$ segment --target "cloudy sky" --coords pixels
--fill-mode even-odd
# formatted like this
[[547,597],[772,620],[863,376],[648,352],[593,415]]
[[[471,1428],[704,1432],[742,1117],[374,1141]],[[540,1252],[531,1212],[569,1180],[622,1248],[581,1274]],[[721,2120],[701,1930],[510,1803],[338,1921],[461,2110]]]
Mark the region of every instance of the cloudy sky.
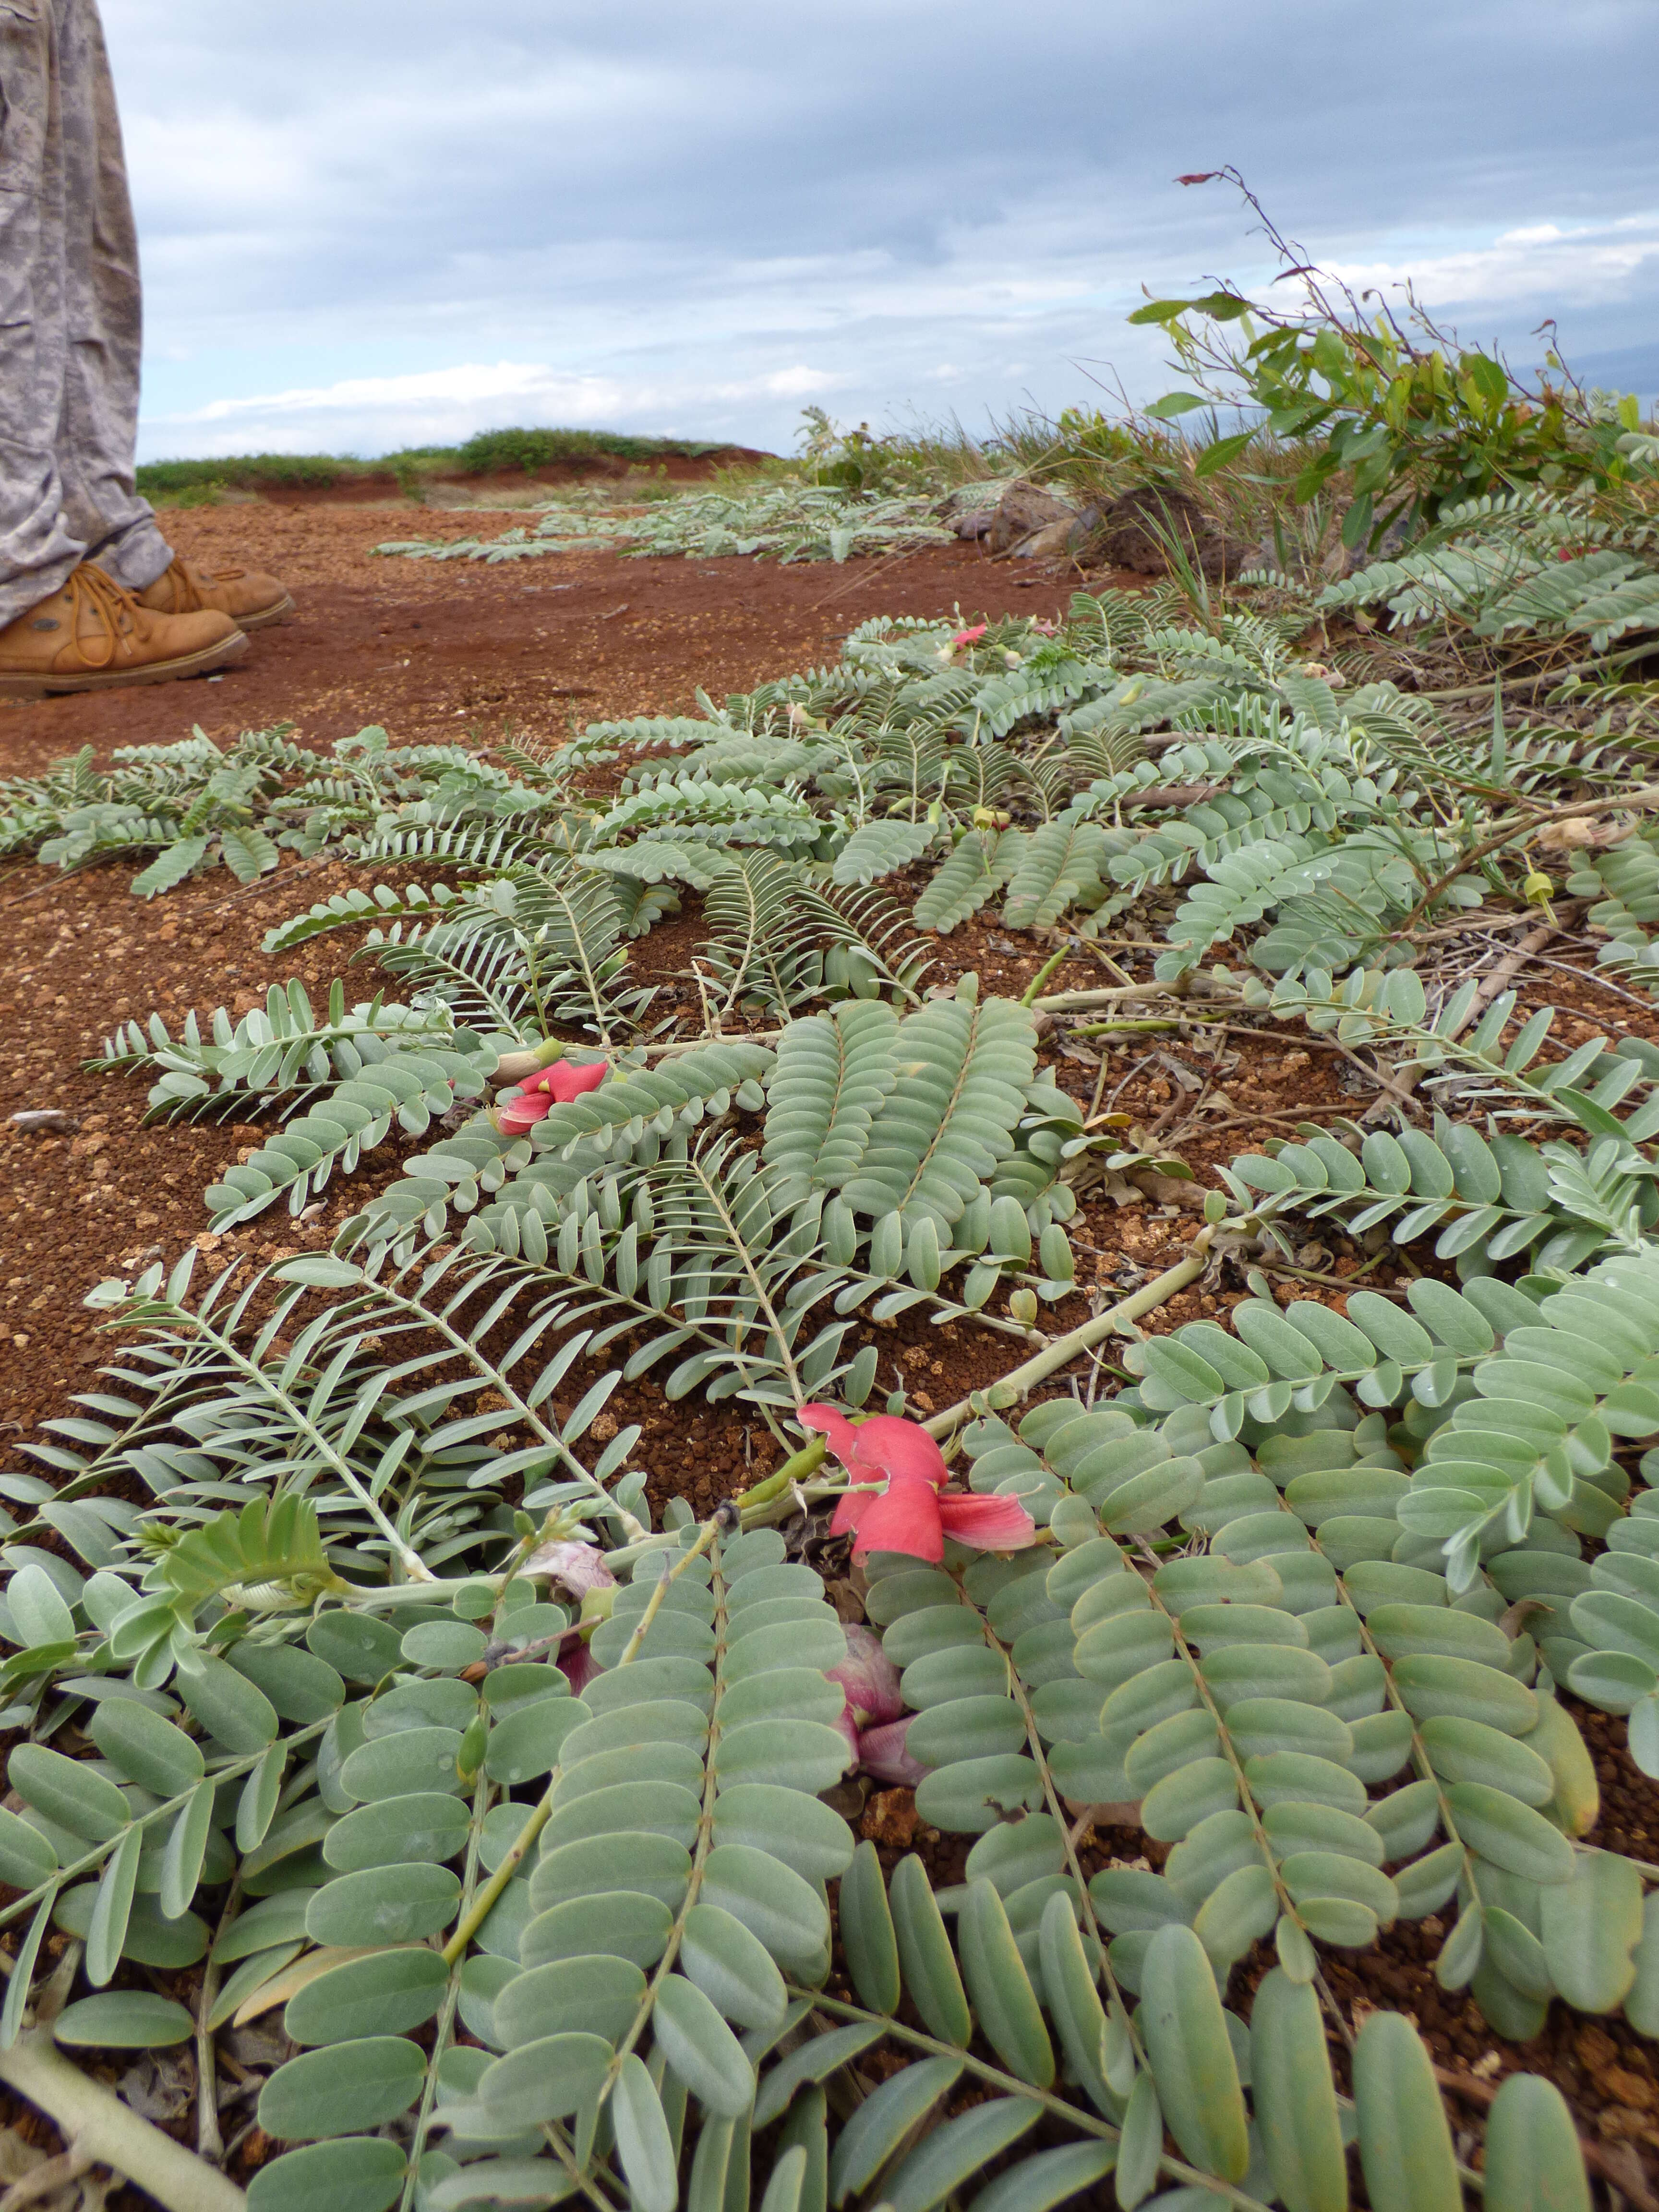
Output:
[[878,425],[1091,402],[1099,382],[1144,402],[1168,386],[1158,333],[1124,327],[1144,283],[1160,295],[1219,274],[1263,283],[1273,269],[1228,187],[1178,188],[1176,173],[1237,163],[1289,234],[1356,284],[1406,279],[1465,333],[1535,357],[1530,331],[1553,313],[1570,354],[1601,380],[1659,393],[1658,0],[105,0],[148,282],[144,457],[272,449],[377,453],[514,422],[569,423],[726,439],[787,450],[804,404]]

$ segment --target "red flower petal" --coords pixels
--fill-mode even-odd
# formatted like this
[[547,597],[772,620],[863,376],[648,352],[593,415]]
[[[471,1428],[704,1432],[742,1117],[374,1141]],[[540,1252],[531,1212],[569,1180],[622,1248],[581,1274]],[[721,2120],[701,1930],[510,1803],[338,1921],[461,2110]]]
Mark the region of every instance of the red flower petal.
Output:
[[547,1070],[544,1079],[554,1099],[560,1103],[571,1103],[575,1097],[600,1086],[609,1072],[608,1064],[601,1060],[580,1066],[561,1059]]
[[876,1502],[876,1493],[860,1491],[848,1493],[840,1499],[831,1522],[830,1533],[833,1535],[845,1534],[856,1530],[866,1509]]
[[1027,1509],[1012,1496],[992,1495],[939,1499],[939,1512],[941,1527],[957,1541],[973,1549],[1000,1551],[1027,1547],[1037,1540],[1037,1529]]
[[544,1096],[538,1096],[525,1089],[519,1096],[505,1102],[498,1108],[498,1121],[502,1132],[508,1134],[521,1134],[548,1115],[551,1102]]
[[873,1473],[919,1477],[941,1487],[949,1477],[939,1444],[920,1425],[898,1417],[879,1414],[859,1425],[854,1431],[854,1457],[858,1468]]
[[796,1418],[805,1428],[824,1433],[830,1450],[845,1464],[848,1463],[856,1442],[857,1431],[844,1413],[836,1407],[820,1402],[798,1408]]
[[854,1556],[859,1559],[872,1550],[896,1552],[937,1564],[943,1556],[943,1540],[937,1495],[930,1483],[921,1478],[895,1474],[885,1492],[872,1500],[858,1516]]

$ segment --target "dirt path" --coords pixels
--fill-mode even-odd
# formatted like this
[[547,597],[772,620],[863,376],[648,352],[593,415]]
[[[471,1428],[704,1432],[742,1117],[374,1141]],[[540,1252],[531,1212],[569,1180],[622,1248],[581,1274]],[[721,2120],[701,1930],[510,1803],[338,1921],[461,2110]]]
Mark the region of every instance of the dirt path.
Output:
[[429,562],[374,556],[370,549],[387,538],[488,537],[520,520],[505,513],[422,509],[407,502],[379,507],[252,504],[170,512],[161,519],[178,551],[210,565],[237,560],[277,572],[295,592],[296,614],[255,637],[246,659],[222,677],[0,708],[0,773],[27,773],[89,742],[98,747],[176,740],[198,724],[213,737],[291,720],[305,738],[325,743],[379,722],[399,741],[564,739],[574,721],[689,709],[699,684],[714,697],[830,658],[845,632],[873,614],[1055,615],[1066,610],[1073,581],[990,560],[974,544],[927,550],[896,560],[786,566],[746,559],[626,558],[608,552],[507,563]]

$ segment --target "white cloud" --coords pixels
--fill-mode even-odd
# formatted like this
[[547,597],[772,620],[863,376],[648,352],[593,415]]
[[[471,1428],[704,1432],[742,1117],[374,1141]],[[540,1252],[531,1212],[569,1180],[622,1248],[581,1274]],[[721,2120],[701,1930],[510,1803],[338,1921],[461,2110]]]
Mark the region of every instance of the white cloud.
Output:
[[272,416],[321,411],[368,410],[445,403],[465,408],[508,398],[532,400],[578,411],[612,409],[621,404],[620,387],[599,378],[559,378],[543,365],[501,362],[494,365],[466,364],[440,371],[342,380],[328,386],[215,400],[193,412],[167,418],[176,424],[215,422],[248,413]]
[[105,0],[148,276],[146,451],[182,451],[198,440],[381,447],[514,420],[576,420],[787,445],[805,399],[876,422],[948,400],[963,419],[1092,398],[1088,374],[1115,373],[1136,398],[1164,388],[1160,334],[1123,325],[1143,280],[1161,294],[1272,275],[1235,193],[1176,188],[1171,176],[1233,159],[1308,252],[1362,283],[1403,281],[1449,317],[1464,310],[1514,349],[1553,311],[1574,353],[1648,341],[1659,283],[1659,158],[1650,113],[1659,21],[1652,0],[1591,0],[1564,40],[1559,0],[1283,0],[1227,12],[1210,0],[1044,0],[1041,37],[1011,40],[1000,0],[841,0],[827,11],[716,0],[691,11],[661,0],[495,0],[482,11],[438,0],[289,0],[280,11],[216,0]]
[[1553,310],[1616,302],[1626,296],[1637,278],[1659,270],[1659,215],[1640,213],[1601,224],[1565,228],[1550,222],[1504,231],[1488,244],[1422,253],[1413,258],[1338,262],[1333,271],[1357,290],[1399,291],[1410,281],[1419,297],[1447,313],[1468,308],[1504,309],[1546,301]]
[[796,403],[834,392],[849,380],[842,374],[799,363],[736,381],[657,383],[564,374],[544,363],[502,362],[389,375],[344,378],[330,384],[211,400],[196,409],[149,417],[146,431],[153,450],[193,451],[208,457],[249,450],[292,451],[314,449],[323,439],[343,442],[345,450],[386,451],[405,444],[458,442],[481,428],[526,421],[658,430],[769,399]]

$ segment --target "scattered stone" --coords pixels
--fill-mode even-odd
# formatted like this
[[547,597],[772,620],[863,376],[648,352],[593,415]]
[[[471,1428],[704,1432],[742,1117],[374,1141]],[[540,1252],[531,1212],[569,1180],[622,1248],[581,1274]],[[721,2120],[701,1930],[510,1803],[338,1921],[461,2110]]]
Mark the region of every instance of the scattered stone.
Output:
[[36,1109],[16,1111],[9,1117],[12,1125],[26,1134],[50,1134],[70,1133],[80,1129],[81,1124],[78,1117],[63,1109]]
[[1076,512],[1067,503],[1035,484],[1022,479],[1012,483],[1003,494],[993,518],[988,538],[993,553],[1003,554],[1023,549],[1026,540],[1063,521],[1067,525],[1067,534],[1077,520]]
[[1173,537],[1207,578],[1234,574],[1254,562],[1255,550],[1232,542],[1193,495],[1180,488],[1151,484],[1136,487],[1110,500],[1090,505],[1077,519],[1071,550],[1101,565],[1153,575],[1170,573],[1168,538]]

